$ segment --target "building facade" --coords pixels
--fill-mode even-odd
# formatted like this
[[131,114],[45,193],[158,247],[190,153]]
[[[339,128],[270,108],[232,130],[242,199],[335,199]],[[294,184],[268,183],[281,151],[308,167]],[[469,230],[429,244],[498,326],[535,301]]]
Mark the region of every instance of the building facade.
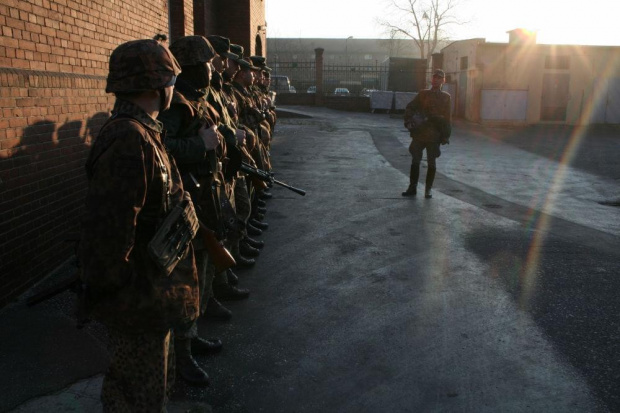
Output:
[[114,97],[104,93],[110,52],[121,43],[134,39],[151,38],[157,33],[168,34],[171,39],[194,34],[221,34],[244,46],[248,53],[266,55],[266,30],[264,0],[248,0],[229,2],[210,0],[2,0],[0,7],[0,308],[55,269],[71,256],[73,245],[63,241],[78,230],[86,186],[84,164],[91,143],[103,123],[108,119]]
[[434,67],[442,66],[446,73],[455,104],[455,115],[469,120],[483,122],[584,124],[601,123],[620,124],[620,47],[607,46],[551,45],[536,43],[536,35],[520,28],[509,32],[509,43],[488,43],[483,39],[473,39],[457,41],[442,49],[440,55],[434,57]]
[[413,40],[395,39],[360,39],[352,38],[342,39],[320,38],[268,38],[267,41],[270,52],[269,63],[272,68],[277,68],[279,62],[297,62],[314,61],[316,48],[323,48],[323,65],[341,65],[352,66],[367,65],[372,66],[384,64],[390,57],[413,58],[419,58],[419,50]]

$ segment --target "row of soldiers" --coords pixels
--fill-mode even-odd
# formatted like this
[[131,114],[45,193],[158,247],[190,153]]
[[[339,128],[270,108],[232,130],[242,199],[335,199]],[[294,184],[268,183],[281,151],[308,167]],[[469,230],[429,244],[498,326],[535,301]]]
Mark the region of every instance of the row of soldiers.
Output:
[[233,268],[253,265],[264,243],[253,238],[269,227],[264,221],[271,171],[270,148],[277,117],[269,93],[269,70],[262,56],[244,57],[244,49],[222,36],[185,36],[166,46],[164,38],[130,41],[119,46],[112,52],[106,91],[117,96],[111,118],[102,128],[91,149],[86,166],[89,183],[79,254],[84,290],[79,301],[82,314],[103,322],[108,329],[111,361],[103,382],[102,397],[104,411],[163,412],[176,374],[191,384],[207,386],[210,378],[193,356],[221,351],[222,342],[218,339],[199,337],[197,323],[200,318],[230,319],[231,313],[220,302],[245,299],[251,292],[241,287]]
[[[259,234],[269,226],[263,220],[267,198],[271,197],[263,181],[249,179],[241,170],[241,164],[267,172],[271,170],[269,153],[272,133],[276,123],[275,111],[268,96],[270,70],[261,56],[244,57],[244,48],[221,36],[187,36],[174,41],[169,47],[182,69],[177,79],[170,109],[160,114],[159,118],[166,131],[165,143],[169,153],[173,156],[182,175],[185,189],[191,192],[194,203],[202,213],[198,218],[214,231],[234,257],[237,266],[252,266],[264,243],[250,237]],[[210,318],[229,319],[232,313],[222,305],[221,301],[245,299],[249,296],[249,290],[238,287],[239,280],[232,268],[223,270],[216,268],[213,257],[209,258],[209,248],[198,238],[194,242],[201,294],[201,312]],[[212,353],[221,350],[222,341],[199,338],[195,322],[193,327],[185,331],[175,331],[175,347],[178,374],[192,384],[207,385],[209,381],[208,375],[195,362],[192,353]]]

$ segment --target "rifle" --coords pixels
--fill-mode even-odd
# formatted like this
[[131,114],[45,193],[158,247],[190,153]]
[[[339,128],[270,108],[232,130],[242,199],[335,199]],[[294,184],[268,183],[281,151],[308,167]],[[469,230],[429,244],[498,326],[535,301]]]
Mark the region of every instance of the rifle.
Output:
[[269,172],[256,168],[246,162],[242,162],[241,167],[241,171],[248,174],[252,177],[255,177],[264,182],[274,183],[284,187],[305,197],[306,191],[298,188],[293,187],[285,183],[275,179],[273,174]]
[[217,273],[222,272],[232,267],[236,266],[236,262],[231,254],[217,238],[215,232],[207,227],[201,222],[199,231],[206,248],[208,252],[209,256],[213,260]]

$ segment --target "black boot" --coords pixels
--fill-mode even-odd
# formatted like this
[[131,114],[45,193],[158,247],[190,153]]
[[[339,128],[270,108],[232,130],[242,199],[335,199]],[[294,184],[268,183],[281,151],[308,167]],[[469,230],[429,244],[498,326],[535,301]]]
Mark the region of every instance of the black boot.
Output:
[[232,312],[221,304],[215,297],[209,297],[207,305],[205,312],[205,316],[209,319],[213,319],[219,321],[226,321],[230,320],[232,316]]
[[249,221],[246,225],[247,232],[249,235],[258,236],[262,234],[262,230],[253,226]]
[[227,272],[227,279],[229,284],[234,285],[238,285],[239,280],[237,276],[232,270],[233,269],[228,269]]
[[265,208],[267,204],[264,200],[260,199],[257,199],[256,201],[256,205],[259,207]]
[[255,211],[260,214],[265,215],[267,211],[268,210],[264,207],[256,206]]
[[223,346],[220,339],[204,339],[199,337],[195,337],[191,339],[191,349],[193,354],[213,354],[217,353],[221,351]]
[[208,386],[210,382],[208,374],[199,366],[193,357],[191,351],[191,339],[185,338],[175,337],[176,370],[183,380],[191,384],[201,386]]
[[246,289],[242,289],[232,286],[228,284],[224,283],[225,284],[213,285],[213,293],[216,298],[221,301],[233,301],[245,299],[249,297],[250,291]]
[[410,167],[410,183],[406,191],[402,192],[402,196],[415,196],[417,193],[417,185],[419,177],[419,164],[412,164]]
[[257,261],[253,258],[247,258],[239,254],[237,254],[233,256],[235,260],[236,264],[236,268],[247,267],[251,267],[255,265]]
[[426,178],[425,194],[425,198],[428,199],[432,198],[432,191],[431,191],[435,176],[436,171],[436,167],[430,167],[429,165]]
[[252,218],[251,220],[250,218],[249,224],[259,229],[264,231],[264,230],[268,229],[269,226],[268,223],[262,222],[256,219]]
[[260,199],[264,200],[273,198],[273,196],[270,192],[266,191],[264,191],[260,194],[259,195],[259,199]]
[[258,249],[262,249],[264,246],[264,242],[262,241],[256,240],[249,237],[246,237],[241,241],[246,243],[252,247]]
[[257,257],[260,253],[261,252],[257,249],[244,242],[241,242],[239,246],[239,254],[245,257]]

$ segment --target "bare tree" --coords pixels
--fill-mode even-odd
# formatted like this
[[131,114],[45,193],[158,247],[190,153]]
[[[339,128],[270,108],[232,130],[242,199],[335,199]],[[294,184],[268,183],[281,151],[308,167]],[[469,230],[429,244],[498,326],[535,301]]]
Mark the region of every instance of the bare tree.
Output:
[[450,26],[461,25],[465,23],[457,17],[457,12],[460,5],[460,0],[387,0],[390,14],[387,18],[377,20],[378,24],[385,28],[391,39],[406,38],[413,39],[420,52],[420,56],[430,62],[430,56],[434,53],[438,43],[448,38]]

